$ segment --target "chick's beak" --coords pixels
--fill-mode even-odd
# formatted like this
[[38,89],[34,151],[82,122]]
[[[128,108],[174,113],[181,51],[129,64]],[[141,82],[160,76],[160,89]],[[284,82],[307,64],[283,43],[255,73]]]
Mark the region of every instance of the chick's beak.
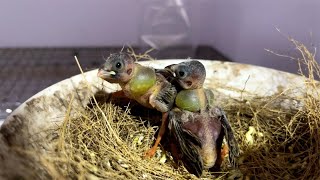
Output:
[[97,76],[103,79],[106,79],[111,77],[117,74],[116,73],[115,71],[109,71],[102,68],[101,67],[98,71]]
[[175,72],[178,65],[176,64],[171,64],[173,65],[169,65],[165,67],[165,69],[169,69],[175,78],[176,76]]

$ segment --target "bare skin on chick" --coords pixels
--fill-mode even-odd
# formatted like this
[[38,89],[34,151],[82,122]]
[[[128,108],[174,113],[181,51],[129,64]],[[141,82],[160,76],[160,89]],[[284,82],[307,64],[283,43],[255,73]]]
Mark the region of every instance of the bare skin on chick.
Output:
[[170,135],[178,142],[172,146],[178,149],[173,151],[179,151],[180,153],[179,157],[175,157],[175,159],[181,159],[188,171],[200,177],[204,168],[213,168],[216,170],[220,168],[225,152],[221,152],[223,137],[226,137],[227,142],[230,149],[229,154],[230,164],[235,165],[235,158],[239,153],[238,146],[233,134],[233,132],[224,112],[221,108],[212,106],[214,97],[212,91],[202,87],[206,76],[203,64],[198,61],[188,61],[179,64],[171,65],[167,67],[172,72],[176,82],[179,86],[180,90],[177,95],[175,102],[176,107],[169,112],[169,127]]
[[121,53],[112,54],[106,61],[103,66],[99,70],[97,76],[111,83],[117,83],[120,85],[125,96],[131,99],[135,100],[143,106],[150,108],[154,108],[162,113],[162,121],[160,129],[157,138],[153,147],[146,152],[145,157],[153,157],[164,133],[167,126],[168,113],[173,106],[175,97],[177,92],[174,86],[166,80],[166,79],[162,74],[158,73],[157,74],[153,68],[143,66],[135,62],[133,58],[127,53],[119,52]]

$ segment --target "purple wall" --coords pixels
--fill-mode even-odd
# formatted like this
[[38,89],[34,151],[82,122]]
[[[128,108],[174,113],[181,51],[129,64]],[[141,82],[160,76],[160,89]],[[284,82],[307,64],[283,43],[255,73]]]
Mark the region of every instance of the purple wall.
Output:
[[[295,72],[296,68],[295,63],[290,63],[285,59],[272,55],[263,49],[268,48],[284,54],[292,53],[294,49],[282,34],[275,30],[276,26],[286,35],[290,35],[308,45],[312,43],[318,47],[320,39],[320,0],[271,0],[267,1],[245,0],[231,0],[227,1],[209,0],[185,0],[185,5],[190,19],[191,27],[188,31],[189,38],[186,42],[194,45],[201,44],[207,44],[213,46],[235,61],[265,66]],[[87,46],[105,46],[129,44],[134,45],[141,44],[140,37],[144,31],[143,17],[147,3],[159,4],[159,1],[151,0],[57,0],[31,0],[27,1],[23,0],[11,1],[0,0],[0,47],[8,47]],[[172,29],[180,28],[173,25]],[[316,58],[320,59],[319,54]]]
[[[275,0],[264,1],[244,0],[239,1],[235,0],[230,1],[216,1],[212,7],[207,7],[206,11],[211,11],[211,18],[207,18],[210,22],[210,31],[205,31],[201,40],[207,40],[220,51],[224,53],[232,59],[240,62],[265,66],[292,72],[296,72],[297,67],[295,62],[290,61],[286,58],[282,58],[266,52],[264,49],[270,49],[283,54],[287,54],[295,56],[294,52],[294,48],[286,38],[289,35],[311,47],[312,44],[319,48],[320,42],[320,1],[314,0],[309,0],[305,1],[299,0],[283,0],[279,1]],[[317,58],[320,63],[320,56],[318,52]],[[280,29],[281,33],[277,32],[276,28]]]
[[88,1],[84,0],[40,0],[42,1],[34,0],[6,1],[2,0],[0,7],[0,22],[1,26],[0,31],[0,47],[31,46],[93,46],[110,45],[128,43],[135,43],[138,39],[138,29],[137,22],[140,22],[140,6],[135,4],[139,1],[131,0],[121,1],[124,3],[116,3],[118,0],[92,0]]

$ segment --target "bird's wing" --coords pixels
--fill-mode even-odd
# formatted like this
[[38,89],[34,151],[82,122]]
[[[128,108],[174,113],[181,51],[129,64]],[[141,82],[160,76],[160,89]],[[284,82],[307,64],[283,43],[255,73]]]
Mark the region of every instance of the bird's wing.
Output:
[[[179,83],[177,81],[173,71],[168,67],[172,66],[170,65],[168,66],[163,69],[155,69],[155,71],[156,73],[161,75],[170,83],[176,88],[178,92],[184,89],[179,85]],[[174,65],[176,64],[171,64]]]
[[181,121],[179,121],[180,116],[177,116],[173,110],[169,114],[169,122],[170,136],[177,142],[177,146],[182,154],[182,158],[181,159],[185,167],[190,173],[194,174],[198,177],[202,176],[202,172],[204,167],[203,162],[198,149],[199,148],[201,147],[201,140],[189,131],[183,129]]
[[164,68],[166,69],[155,69],[155,72],[162,75],[164,77],[169,81],[167,82],[171,82],[174,81],[174,77],[175,78],[172,71],[170,69]]
[[220,112],[220,119],[222,126],[224,130],[224,132],[229,149],[229,160],[233,167],[234,166],[235,168],[236,164],[236,157],[240,156],[239,155],[239,149],[237,141],[235,138],[233,131],[228,120],[224,111],[220,108],[218,108]]
[[155,107],[158,111],[163,112],[167,112],[171,110],[174,104],[175,99],[177,92],[176,88],[170,83],[160,74],[156,74],[157,76],[157,87],[158,91],[152,92],[154,93],[153,97],[155,98],[151,101],[154,101]]

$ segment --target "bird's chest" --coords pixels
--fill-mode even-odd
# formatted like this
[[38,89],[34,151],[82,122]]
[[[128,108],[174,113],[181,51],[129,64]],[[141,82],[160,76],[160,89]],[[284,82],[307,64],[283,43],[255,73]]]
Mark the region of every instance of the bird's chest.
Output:
[[131,80],[127,83],[121,86],[126,96],[132,99],[134,99],[144,106],[149,107],[150,107],[149,100],[150,93],[148,93],[152,90],[156,83],[156,76],[155,72],[151,69],[142,68],[137,70]]
[[177,94],[175,102],[177,107],[178,107],[181,109],[193,112],[198,112],[206,107],[206,98],[205,94],[204,89],[196,89],[192,90],[185,90],[181,91]]

